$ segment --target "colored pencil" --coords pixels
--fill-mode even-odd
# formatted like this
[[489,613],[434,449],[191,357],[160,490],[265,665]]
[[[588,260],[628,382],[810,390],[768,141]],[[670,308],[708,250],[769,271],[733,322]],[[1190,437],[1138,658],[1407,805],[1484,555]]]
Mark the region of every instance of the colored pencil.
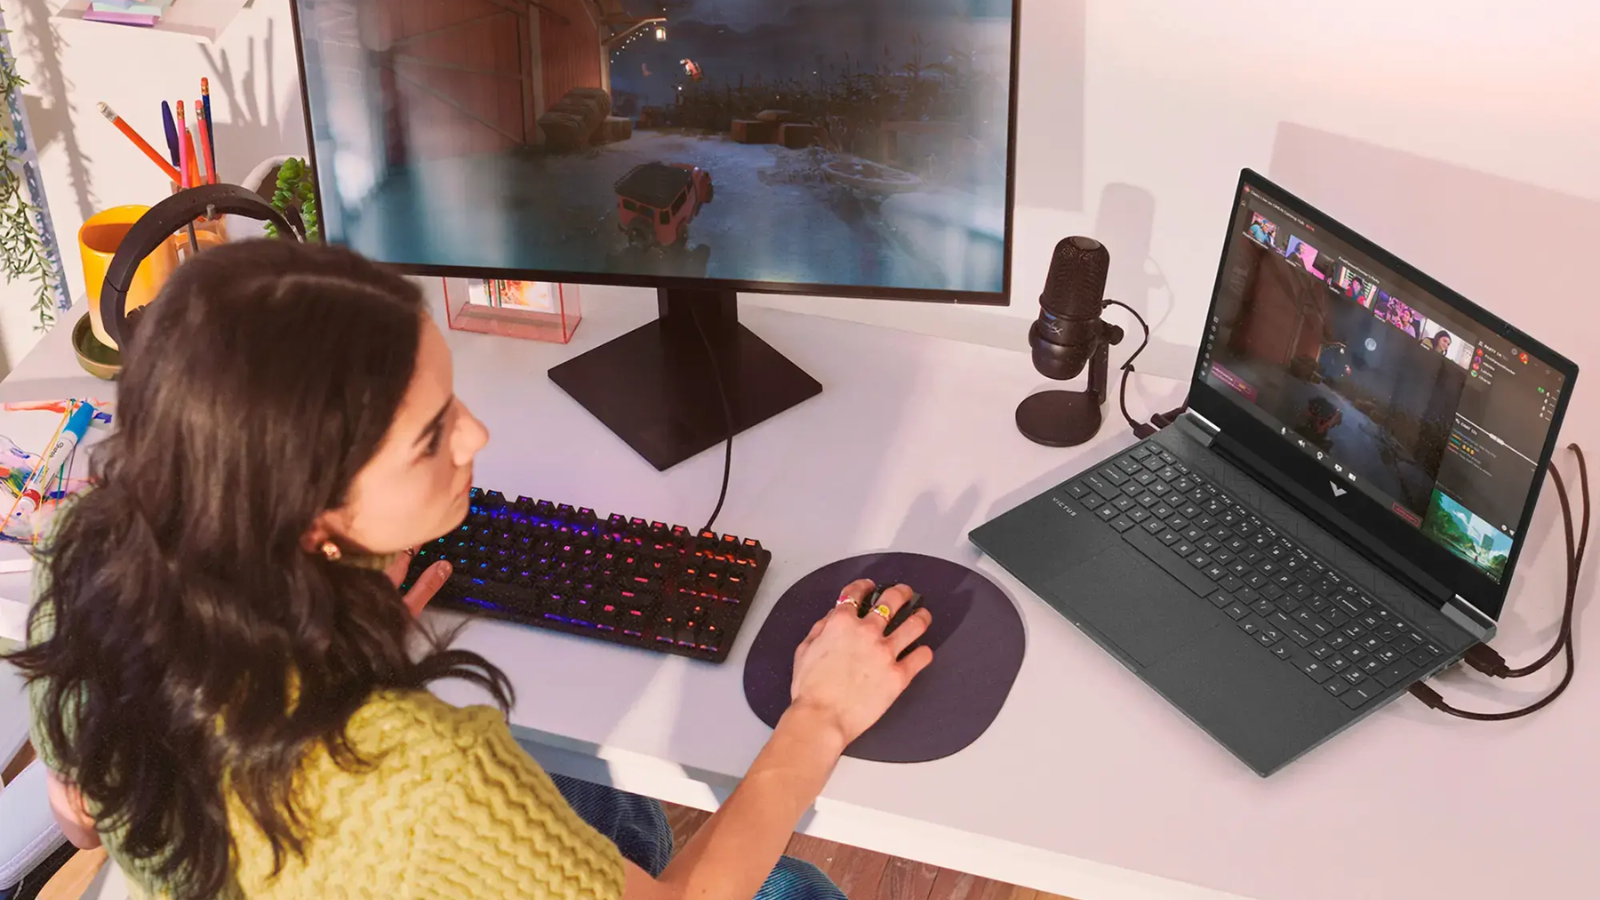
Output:
[[170,104],[166,101],[162,101],[162,109],[164,130],[169,151],[169,159],[175,166],[180,162],[177,132]]
[[183,142],[187,137],[189,132],[185,114],[184,102],[180,100],[176,105],[176,122],[180,135],[180,161],[179,168],[181,173],[180,186],[185,189],[194,186],[191,180],[192,174],[189,168],[189,155],[183,151]]
[[204,116],[197,118],[195,130],[198,141],[199,154],[197,158],[197,162],[201,168],[209,171],[197,171],[199,182],[203,184],[217,184],[217,179],[209,123]]
[[168,162],[124,120],[102,101],[97,105],[102,115],[121,132],[145,155],[154,162],[174,181],[180,180],[181,174],[172,164]]
[[182,138],[185,167],[189,174],[189,187],[197,187],[203,183],[203,171],[198,160],[194,131],[199,128],[198,122],[193,129],[186,130]]
[[[183,135],[183,154],[186,172],[193,181],[185,187],[200,187],[202,175],[196,155],[193,133],[186,129]],[[193,222],[187,223],[187,233],[191,255],[199,253],[198,240]]]
[[208,77],[201,77],[201,89],[204,120],[208,139],[206,152],[208,157],[208,163],[212,178],[212,183],[216,183],[218,179],[215,150],[215,133]]

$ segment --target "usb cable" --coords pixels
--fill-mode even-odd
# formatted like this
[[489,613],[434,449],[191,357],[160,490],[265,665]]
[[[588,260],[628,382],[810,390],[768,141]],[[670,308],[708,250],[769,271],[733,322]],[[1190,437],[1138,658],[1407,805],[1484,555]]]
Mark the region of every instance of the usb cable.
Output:
[[1566,668],[1561,680],[1546,696],[1523,708],[1497,713],[1486,713],[1460,709],[1451,705],[1435,690],[1420,682],[1410,686],[1409,692],[1427,706],[1457,717],[1478,721],[1504,721],[1527,716],[1549,705],[1567,689],[1574,677],[1575,659],[1573,644],[1573,624],[1581,564],[1585,554],[1590,522],[1590,498],[1584,454],[1577,444],[1568,447],[1576,455],[1583,509],[1580,529],[1575,536],[1569,497],[1562,476],[1552,462],[1549,472],[1556,485],[1562,512],[1567,556],[1567,577],[1565,601],[1561,625],[1556,641],[1540,658],[1525,666],[1512,669],[1501,654],[1485,644],[1474,645],[1465,655],[1465,662],[1483,674],[1498,678],[1521,678],[1538,672],[1564,653],[1566,658]]

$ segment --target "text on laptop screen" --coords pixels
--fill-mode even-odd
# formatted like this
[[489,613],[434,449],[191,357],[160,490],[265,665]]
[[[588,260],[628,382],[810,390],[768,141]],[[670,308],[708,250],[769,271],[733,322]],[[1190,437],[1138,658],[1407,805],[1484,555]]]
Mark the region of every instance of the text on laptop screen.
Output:
[[1217,300],[1202,354],[1202,377],[1322,464],[1339,484],[1373,497],[1411,525],[1497,582],[1501,582],[1563,386],[1564,376],[1459,311],[1353,249],[1259,189],[1245,185],[1227,248]]

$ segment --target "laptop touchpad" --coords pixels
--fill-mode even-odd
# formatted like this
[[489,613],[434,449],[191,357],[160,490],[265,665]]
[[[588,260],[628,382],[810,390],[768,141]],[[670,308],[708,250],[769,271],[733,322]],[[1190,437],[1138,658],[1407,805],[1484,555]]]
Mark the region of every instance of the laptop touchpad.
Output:
[[1215,609],[1137,551],[1119,542],[1047,585],[1042,597],[1070,618],[1094,629],[1143,667],[1153,665],[1168,654],[1224,621]]

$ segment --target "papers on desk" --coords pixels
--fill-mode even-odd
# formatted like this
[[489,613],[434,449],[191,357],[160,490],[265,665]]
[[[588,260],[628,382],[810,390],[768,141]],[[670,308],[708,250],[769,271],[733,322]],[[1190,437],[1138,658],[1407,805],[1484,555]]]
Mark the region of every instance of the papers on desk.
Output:
[[112,417],[112,404],[108,401],[88,399],[10,402],[0,406],[0,501],[7,515],[0,530],[0,571],[28,571],[29,551],[47,530],[60,503],[89,484],[88,447],[109,433]]

